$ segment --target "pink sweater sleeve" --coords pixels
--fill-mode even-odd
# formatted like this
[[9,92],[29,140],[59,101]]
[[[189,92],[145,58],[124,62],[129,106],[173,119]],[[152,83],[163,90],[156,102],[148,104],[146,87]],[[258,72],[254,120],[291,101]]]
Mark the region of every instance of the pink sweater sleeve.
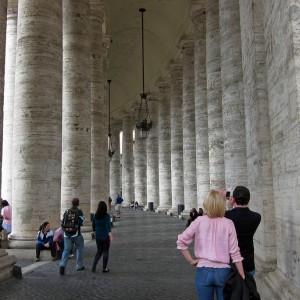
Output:
[[236,231],[234,225],[232,221],[229,223],[231,224],[230,227],[231,227],[229,233],[229,252],[233,263],[242,261],[243,259],[243,258],[240,253],[240,248],[238,247],[238,243]]
[[188,247],[193,241],[195,237],[195,226],[192,225],[194,225],[193,222],[191,224],[183,233],[178,235],[177,244],[177,249],[181,250],[185,250],[189,248]]

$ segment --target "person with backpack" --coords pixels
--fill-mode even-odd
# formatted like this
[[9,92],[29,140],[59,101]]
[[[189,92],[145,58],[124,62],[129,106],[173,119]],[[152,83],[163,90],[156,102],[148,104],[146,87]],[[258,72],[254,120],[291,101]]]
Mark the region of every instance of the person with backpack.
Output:
[[107,268],[109,253],[109,248],[113,241],[113,237],[111,231],[110,216],[107,212],[107,206],[104,201],[100,201],[96,212],[93,217],[92,224],[93,231],[95,232],[97,248],[97,252],[94,259],[92,268],[92,272],[95,272],[97,264],[103,253],[103,265],[102,272],[105,273],[109,272],[109,269]]
[[40,226],[37,237],[36,252],[36,257],[35,262],[39,262],[40,260],[40,254],[41,250],[50,250],[51,252],[52,260],[56,260],[56,246],[54,242],[53,241],[53,232],[50,228],[50,226],[49,222],[45,222]]
[[84,220],[84,216],[82,210],[78,208],[79,204],[79,198],[72,198],[72,207],[68,209],[64,212],[63,218],[61,226],[64,232],[64,248],[61,260],[59,265],[60,267],[60,275],[65,275],[65,270],[69,257],[70,251],[75,243],[76,249],[76,270],[80,271],[84,270],[83,259],[83,254],[84,240],[80,229],[83,224]]
[[115,206],[116,218],[120,218],[121,214],[121,210],[123,199],[118,193],[115,201]]

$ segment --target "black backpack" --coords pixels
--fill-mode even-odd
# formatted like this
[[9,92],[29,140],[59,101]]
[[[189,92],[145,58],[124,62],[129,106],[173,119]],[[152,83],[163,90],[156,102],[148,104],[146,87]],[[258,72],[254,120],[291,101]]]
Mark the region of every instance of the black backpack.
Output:
[[62,227],[65,233],[69,235],[73,235],[78,231],[79,227],[79,210],[70,208],[65,212],[64,217],[62,221]]

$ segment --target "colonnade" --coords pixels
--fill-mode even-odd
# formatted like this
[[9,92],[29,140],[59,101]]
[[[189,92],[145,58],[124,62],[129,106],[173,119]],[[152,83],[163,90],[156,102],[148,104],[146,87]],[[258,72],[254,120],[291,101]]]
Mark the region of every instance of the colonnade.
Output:
[[[53,224],[58,224],[62,211],[70,205],[69,200],[75,196],[80,198],[85,215],[95,210],[98,199],[107,199],[109,195],[113,197],[121,190],[126,207],[135,200],[145,207],[151,201],[157,211],[176,214],[178,204],[184,204],[186,216],[192,207],[201,207],[207,190],[225,188],[232,191],[236,185],[247,185],[251,192],[250,207],[262,214],[262,222],[255,236],[255,245],[258,269],[269,272],[265,279],[269,286],[275,281],[283,285],[290,291],[300,286],[299,240],[299,144],[299,70],[298,65],[299,5],[297,1],[239,0],[203,0],[191,1],[190,18],[193,30],[181,33],[176,57],[170,57],[167,70],[162,72],[148,98],[153,127],[147,140],[133,139],[134,109],[126,111],[121,118],[111,123],[116,153],[109,162],[107,151],[107,81],[109,38],[101,30],[106,17],[106,1],[91,1],[54,0],[50,1],[26,0],[9,2],[1,0],[0,38],[6,41],[6,49],[0,49],[0,99],[4,99],[2,175],[2,197],[12,201],[13,209],[13,230],[10,238],[12,247],[29,247],[34,241],[38,225],[46,219]],[[122,154],[120,158],[118,138],[120,129],[123,133]]]

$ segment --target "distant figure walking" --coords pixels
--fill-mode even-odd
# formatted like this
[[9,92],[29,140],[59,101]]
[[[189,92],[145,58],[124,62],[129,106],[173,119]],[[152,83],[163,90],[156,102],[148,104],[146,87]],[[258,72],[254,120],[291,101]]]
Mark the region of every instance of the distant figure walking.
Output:
[[116,218],[120,218],[121,214],[121,210],[123,199],[119,194],[118,194],[115,201],[115,206]]

